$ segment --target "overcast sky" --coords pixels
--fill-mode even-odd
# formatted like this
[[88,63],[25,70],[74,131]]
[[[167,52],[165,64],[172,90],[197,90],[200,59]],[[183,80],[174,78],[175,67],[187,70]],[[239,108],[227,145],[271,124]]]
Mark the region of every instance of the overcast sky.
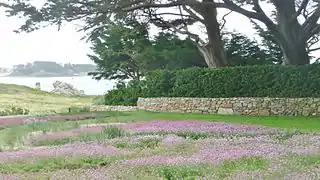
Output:
[[[37,61],[55,61],[59,63],[93,63],[88,59],[87,55],[90,51],[90,44],[85,42],[84,40],[79,40],[85,35],[82,33],[76,32],[75,26],[70,24],[65,26],[59,31],[57,31],[57,27],[54,26],[43,29],[27,34],[26,33],[18,34],[14,33],[13,30],[18,28],[24,21],[15,17],[9,18],[5,16],[4,10],[0,9],[0,25],[1,29],[0,38],[0,67],[10,67],[16,64]],[[234,12],[227,17],[227,22],[226,27],[229,31],[236,30],[240,32],[252,37],[255,32],[247,18]],[[319,57],[320,53],[319,51],[315,56]],[[221,12],[220,10],[220,16],[227,11]]]

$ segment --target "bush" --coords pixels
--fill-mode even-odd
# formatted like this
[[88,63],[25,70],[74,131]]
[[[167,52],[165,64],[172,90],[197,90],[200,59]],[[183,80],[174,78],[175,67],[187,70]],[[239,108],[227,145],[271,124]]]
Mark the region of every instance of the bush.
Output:
[[100,96],[95,96],[92,101],[92,104],[97,105],[104,105],[105,103],[105,99],[103,95],[98,95]]
[[71,113],[79,113],[86,112],[90,112],[90,107],[82,107],[72,106],[68,108],[68,112]]
[[137,104],[138,97],[141,97],[141,91],[140,84],[138,83],[132,83],[132,82],[127,85],[123,84],[121,84],[117,85],[117,88],[109,91],[105,96],[104,98],[106,106],[107,105],[113,105],[118,106],[116,105],[131,106],[136,106]]
[[13,106],[11,108],[3,110],[0,110],[0,116],[4,116],[19,115],[27,115],[29,114],[29,110],[27,109]]
[[149,73],[146,77],[145,87],[143,90],[144,97],[192,97],[215,98],[242,97],[289,97],[293,98],[302,97],[320,97],[320,65],[294,66],[287,66],[265,65],[263,66],[256,66],[234,67],[214,69],[208,68],[193,68],[175,71],[171,72],[166,70],[160,70]]

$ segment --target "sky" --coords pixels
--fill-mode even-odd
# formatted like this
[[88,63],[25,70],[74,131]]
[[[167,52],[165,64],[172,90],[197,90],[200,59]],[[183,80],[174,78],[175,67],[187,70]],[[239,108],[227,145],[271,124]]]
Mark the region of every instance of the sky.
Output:
[[[28,62],[41,61],[54,61],[58,63],[76,63],[83,64],[92,62],[86,55],[91,52],[90,47],[91,45],[84,40],[80,40],[86,33],[76,31],[76,26],[72,24],[68,24],[62,27],[59,32],[57,26],[53,26],[38,30],[31,33],[25,33],[17,34],[12,31],[16,29],[23,23],[23,20],[16,17],[6,17],[3,9],[0,9],[0,25],[1,29],[0,38],[0,67],[11,67],[17,64],[24,64]],[[243,33],[250,37],[254,37],[255,32],[252,27],[252,26],[247,18],[236,13],[232,13],[226,17],[227,22],[225,26],[229,31],[235,30],[241,33]],[[224,10],[220,10],[218,14],[220,17],[228,11]],[[195,32],[200,33],[198,27],[193,27],[192,31]],[[318,57],[320,56],[320,52],[313,54]],[[152,32],[156,34],[156,31]]]

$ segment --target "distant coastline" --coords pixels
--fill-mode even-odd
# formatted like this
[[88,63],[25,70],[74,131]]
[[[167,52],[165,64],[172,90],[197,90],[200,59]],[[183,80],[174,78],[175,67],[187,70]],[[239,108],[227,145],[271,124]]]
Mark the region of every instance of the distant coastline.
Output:
[[26,75],[25,74],[17,73],[13,73],[1,74],[0,72],[0,77],[75,77],[84,76],[88,76],[87,73],[73,74],[57,73],[52,73],[43,72],[39,73],[35,73]]
[[32,63],[23,64],[19,64],[12,67],[14,68],[1,68],[0,66],[0,77],[69,77],[88,76],[87,74],[96,70],[96,66],[91,64],[59,64],[55,62],[49,61],[36,61]]

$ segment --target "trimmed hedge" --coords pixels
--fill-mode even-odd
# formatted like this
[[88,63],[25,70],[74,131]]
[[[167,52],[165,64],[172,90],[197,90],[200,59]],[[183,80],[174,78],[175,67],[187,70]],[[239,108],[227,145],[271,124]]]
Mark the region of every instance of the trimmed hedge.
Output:
[[109,105],[120,106],[120,105],[125,106],[136,106],[137,104],[138,97],[141,97],[141,90],[139,86],[140,85],[128,83],[130,84],[127,85],[123,84],[118,84],[116,89],[111,90],[106,93],[104,97],[104,103],[105,105]]
[[281,66],[277,65],[257,66],[252,66],[234,67],[213,69],[211,68],[194,68],[174,71],[160,70],[149,73],[146,77],[145,86],[143,89],[143,97],[192,97],[215,98],[242,97],[288,97],[292,98],[305,97],[320,97],[320,65],[314,65],[300,66]]

